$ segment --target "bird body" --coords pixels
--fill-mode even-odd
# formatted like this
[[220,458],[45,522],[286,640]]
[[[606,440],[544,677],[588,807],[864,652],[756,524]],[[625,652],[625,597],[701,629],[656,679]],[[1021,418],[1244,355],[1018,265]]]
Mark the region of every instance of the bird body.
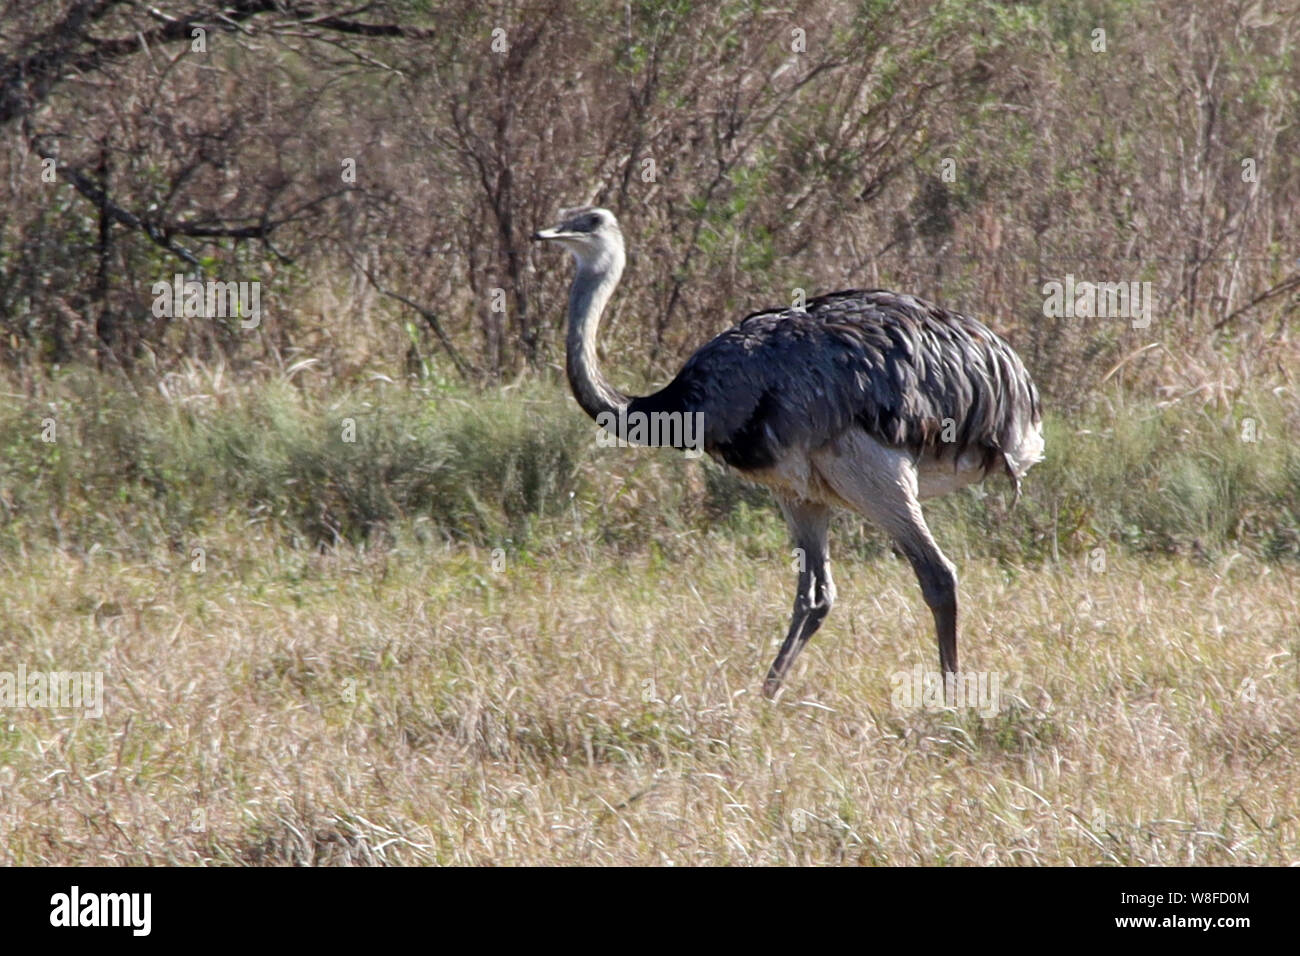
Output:
[[703,414],[705,451],[752,479],[815,501],[823,497],[814,478],[803,466],[810,457],[850,433],[862,433],[885,448],[906,450],[919,469],[920,498],[934,497],[979,480],[999,466],[1015,483],[1042,454],[1041,413],[1037,392],[1012,348],[978,321],[908,296],[875,289],[837,292],[809,300],[805,309],[775,309],[754,313],[698,350],[669,385],[653,395],[631,400],[629,411],[678,410]]
[[567,212],[560,226],[534,234],[535,239],[560,241],[574,254],[578,267],[570,295],[566,369],[575,397],[587,413],[602,423],[677,414],[699,416],[704,450],[749,479],[773,489],[804,557],[790,630],[763,688],[770,697],[778,691],[795,657],[820,625],[834,600],[827,539],[831,507],[844,507],[869,517],[890,534],[913,566],[936,622],[944,673],[956,674],[956,576],[926,526],[918,501],[955,490],[1001,469],[1015,484],[1043,454],[1040,401],[1036,387],[1013,349],[979,321],[909,296],[881,290],[847,290],[810,299],[804,307],[756,311],[700,348],[666,387],[648,396],[629,398],[605,382],[596,365],[595,338],[600,316],[621,274],[626,256],[617,220],[605,209],[585,207]]

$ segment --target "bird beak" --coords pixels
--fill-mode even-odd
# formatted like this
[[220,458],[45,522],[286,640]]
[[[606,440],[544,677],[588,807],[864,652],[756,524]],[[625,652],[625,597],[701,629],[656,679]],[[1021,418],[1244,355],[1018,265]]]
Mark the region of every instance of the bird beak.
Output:
[[533,233],[531,239],[535,241],[551,240],[561,238],[565,235],[564,231],[554,226],[553,228],[543,229]]

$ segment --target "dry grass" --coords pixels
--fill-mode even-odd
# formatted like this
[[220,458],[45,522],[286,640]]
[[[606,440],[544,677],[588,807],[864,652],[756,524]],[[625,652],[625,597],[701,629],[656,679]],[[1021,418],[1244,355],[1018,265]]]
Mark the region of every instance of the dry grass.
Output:
[[773,705],[756,693],[785,623],[793,577],[784,550],[757,559],[727,534],[682,534],[649,551],[620,557],[584,546],[493,570],[491,553],[465,546],[301,552],[232,516],[210,530],[206,571],[191,572],[188,554],[161,551],[145,563],[102,552],[79,558],[52,548],[0,564],[0,667],[105,671],[106,713],[99,721],[56,710],[7,710],[0,739],[0,861],[9,864],[305,863],[580,864],[1287,864],[1300,862],[1297,624],[1300,604],[1293,568],[1243,557],[1210,565],[1112,555],[1103,574],[1080,562],[1025,568],[963,560],[964,664],[1011,674],[1014,687],[997,715],[892,708],[889,675],[935,659],[930,621],[907,566],[891,557],[839,561],[840,603],[797,667],[785,696]]

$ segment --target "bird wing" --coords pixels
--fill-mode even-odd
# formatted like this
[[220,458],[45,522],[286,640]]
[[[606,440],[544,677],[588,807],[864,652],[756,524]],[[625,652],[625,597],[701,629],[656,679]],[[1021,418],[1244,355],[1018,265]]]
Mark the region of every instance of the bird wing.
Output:
[[705,449],[740,470],[768,468],[791,449],[816,450],[855,425],[885,444],[957,460],[971,447],[984,453],[986,469],[999,460],[1028,421],[1039,422],[1041,413],[1036,389],[1013,350],[980,322],[912,297],[879,290],[848,290],[811,299],[805,310],[777,309],[754,313],[698,350],[671,383],[659,392],[633,402],[634,411],[678,410],[703,413]]

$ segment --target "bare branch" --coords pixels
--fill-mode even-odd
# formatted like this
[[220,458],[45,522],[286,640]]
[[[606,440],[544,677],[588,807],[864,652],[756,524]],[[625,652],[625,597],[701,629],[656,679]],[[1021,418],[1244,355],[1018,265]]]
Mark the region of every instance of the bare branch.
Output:
[[1267,301],[1295,290],[1300,290],[1300,273],[1296,273],[1261,293],[1247,303],[1241,306],[1214,324],[1213,330],[1218,331],[1242,314]]
[[278,250],[270,241],[272,233],[281,226],[302,220],[307,212],[348,191],[345,187],[334,190],[299,204],[277,218],[271,218],[268,209],[255,225],[214,224],[179,220],[161,220],[133,213],[112,200],[101,184],[74,165],[58,160],[57,152],[46,146],[44,137],[37,135],[32,140],[33,147],[42,158],[54,160],[58,168],[78,192],[104,210],[114,221],[146,235],[155,243],[198,269],[201,265],[193,252],[173,240],[175,236],[209,239],[258,240],[287,265],[292,259]]
[[322,15],[315,4],[305,3],[287,6],[274,0],[234,0],[224,4],[201,7],[182,17],[169,17],[150,7],[149,15],[163,24],[153,29],[112,38],[98,38],[87,35],[85,28],[128,0],[85,0],[75,4],[58,24],[29,43],[36,51],[21,58],[0,62],[0,125],[31,112],[48,97],[55,86],[72,73],[98,71],[112,62],[155,45],[190,40],[193,28],[219,20],[233,27],[262,14],[279,14],[283,25],[307,25],[341,34],[373,38],[428,39],[437,35],[433,29],[389,23],[373,24],[328,14]]

